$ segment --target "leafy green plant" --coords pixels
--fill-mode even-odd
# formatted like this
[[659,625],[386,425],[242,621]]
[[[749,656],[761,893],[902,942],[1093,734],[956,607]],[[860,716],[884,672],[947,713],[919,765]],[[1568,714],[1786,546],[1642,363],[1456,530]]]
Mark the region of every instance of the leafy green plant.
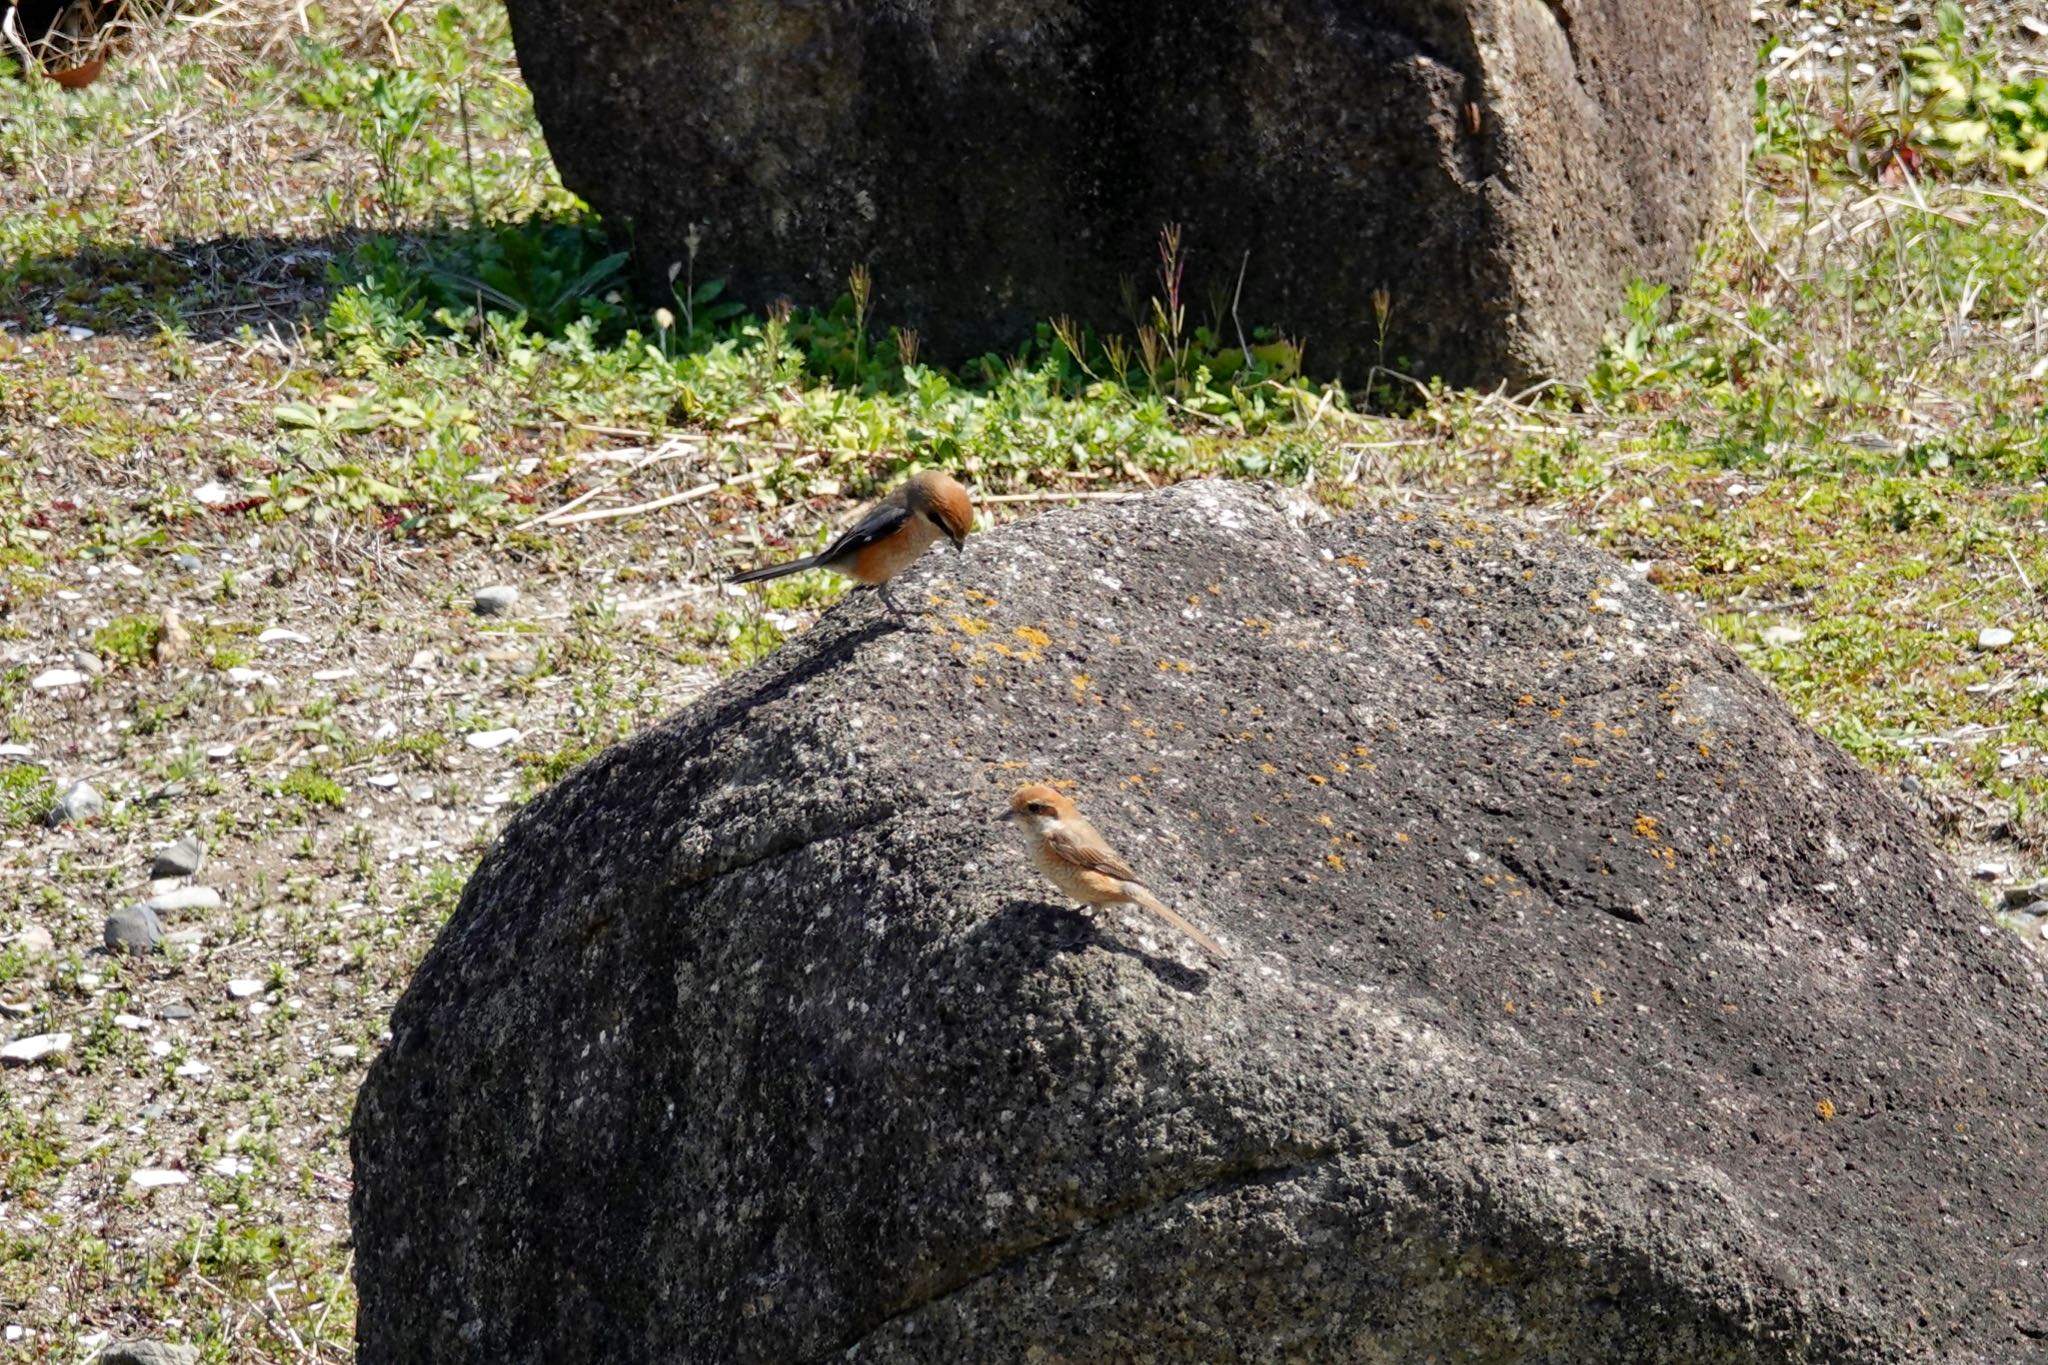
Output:
[[1907,88],[1913,98],[1912,112],[1926,146],[1959,168],[1989,160],[2015,176],[2031,177],[2048,165],[2048,76],[2024,80],[2008,77],[1997,69],[1993,53],[1969,46],[1963,9],[1953,0],[1943,0],[1936,8],[1935,40],[1905,49],[1901,54]]

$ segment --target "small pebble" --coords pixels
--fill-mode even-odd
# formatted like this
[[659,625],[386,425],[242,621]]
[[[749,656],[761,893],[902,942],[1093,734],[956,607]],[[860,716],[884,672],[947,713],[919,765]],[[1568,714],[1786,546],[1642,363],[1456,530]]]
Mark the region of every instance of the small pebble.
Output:
[[466,736],[466,743],[473,748],[486,751],[496,749],[521,738],[521,732],[513,728],[504,728],[472,733]]
[[372,775],[365,779],[368,785],[382,789],[388,789],[395,788],[401,780],[397,774],[388,772]]
[[473,609],[478,616],[496,616],[510,613],[520,599],[516,586],[501,584],[481,588],[474,594]]
[[66,823],[81,824],[100,818],[106,811],[106,800],[88,782],[78,781],[70,785],[58,798],[46,817],[46,823],[54,829]]
[[176,568],[187,574],[197,574],[203,571],[204,566],[199,557],[190,553],[181,552],[173,556],[173,562]]
[[191,836],[187,836],[159,851],[153,861],[150,875],[153,879],[194,875],[204,863],[206,852],[205,847]]
[[186,1184],[191,1179],[187,1173],[175,1170],[158,1168],[138,1168],[129,1176],[129,1183],[135,1187],[147,1189]]
[[2006,864],[1995,862],[1984,862],[1977,865],[1973,872],[1973,878],[1982,881],[1998,881],[2006,878],[2010,871]]
[[327,682],[345,679],[356,675],[357,670],[352,667],[340,667],[315,671],[311,676],[314,681]]
[[162,926],[155,913],[145,904],[119,909],[107,918],[104,925],[104,943],[110,953],[145,954],[159,947],[163,937]]
[[77,669],[91,677],[103,676],[106,670],[103,662],[93,653],[79,649],[71,654],[71,661]]
[[274,686],[277,680],[273,675],[259,670],[237,665],[229,668],[226,673],[230,683],[239,686],[259,685]]
[[116,1026],[130,1031],[141,1031],[147,1029],[149,1021],[144,1017],[126,1013],[119,1013],[114,1016],[114,1022]]
[[1773,625],[1760,631],[1760,639],[1765,645],[1775,647],[1786,647],[1801,642],[1805,637],[1805,629],[1794,625]]
[[262,994],[264,987],[260,980],[247,978],[234,978],[227,983],[228,994],[235,999],[247,999]]
[[196,1013],[194,1009],[188,1005],[180,1003],[175,1003],[163,1007],[159,1012],[159,1017],[168,1021],[176,1021],[194,1018]]
[[185,886],[153,896],[145,903],[149,908],[160,914],[181,911],[219,909],[224,902],[218,890],[205,886]]
[[207,748],[205,752],[207,759],[215,761],[223,761],[234,757],[236,753],[236,746],[231,743],[222,743]]
[[258,642],[262,644],[288,643],[299,644],[312,644],[311,637],[297,631],[281,627],[274,627],[265,630],[258,635]]
[[13,937],[13,944],[27,956],[37,956],[48,955],[54,952],[54,939],[49,930],[39,925],[31,925]]
[[169,1111],[168,1106],[160,1103],[152,1103],[141,1106],[137,1111],[137,1117],[147,1120],[155,1120],[163,1118]]
[[72,686],[82,685],[89,680],[87,675],[74,669],[53,668],[38,674],[31,681],[31,687],[38,691],[49,691]]
[[34,746],[30,744],[9,742],[0,744],[0,758],[9,759],[28,759],[34,752]]
[[174,1069],[174,1075],[183,1078],[196,1078],[211,1074],[212,1068],[206,1063],[193,1060],[181,1064]]
[[200,1353],[197,1347],[150,1340],[145,1340],[116,1345],[109,1345],[98,1359],[95,1365],[199,1365]]
[[2026,885],[2014,885],[2004,888],[2002,899],[2008,907],[2016,907],[2039,901],[2048,901],[2048,880]]
[[1980,631],[1977,640],[1978,647],[1985,650],[1994,650],[2001,649],[2013,643],[2016,637],[2012,630],[2002,627],[1986,627]]
[[61,1055],[69,1050],[73,1036],[69,1031],[35,1035],[14,1040],[0,1047],[0,1063],[17,1064],[30,1064]]
[[229,501],[233,496],[230,490],[221,485],[218,481],[210,480],[190,491],[195,501],[207,506],[215,506]]

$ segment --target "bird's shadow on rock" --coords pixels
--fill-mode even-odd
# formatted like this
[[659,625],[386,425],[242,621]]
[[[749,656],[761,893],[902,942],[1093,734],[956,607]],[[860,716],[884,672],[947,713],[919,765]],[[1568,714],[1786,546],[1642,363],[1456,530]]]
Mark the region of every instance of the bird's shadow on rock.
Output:
[[1202,993],[1210,987],[1210,973],[1189,968],[1172,959],[1144,952],[1103,929],[1098,919],[1077,910],[1041,901],[1012,900],[988,922],[987,931],[1012,944],[1035,965],[1045,965],[1058,956],[1094,948],[1135,959],[1165,985],[1189,993]]

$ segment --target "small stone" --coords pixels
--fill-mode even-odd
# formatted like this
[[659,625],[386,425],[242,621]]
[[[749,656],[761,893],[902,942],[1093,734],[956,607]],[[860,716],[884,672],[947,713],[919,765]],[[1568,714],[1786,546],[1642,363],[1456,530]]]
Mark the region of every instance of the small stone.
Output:
[[229,501],[234,494],[215,480],[211,480],[193,489],[191,495],[195,501],[207,506],[215,506]]
[[93,338],[96,334],[94,329],[80,325],[73,324],[61,326],[56,330],[67,339],[76,342],[80,342]]
[[357,670],[352,667],[339,667],[315,671],[311,676],[314,681],[329,682],[345,679],[356,675]]
[[1973,878],[1980,881],[2003,881],[2011,872],[2005,863],[1987,861],[1978,864],[1973,871]]
[[174,1049],[173,1044],[167,1040],[157,1039],[149,1045],[150,1056],[161,1059],[168,1056]]
[[359,1056],[360,1050],[359,1045],[347,1044],[335,1045],[330,1050],[330,1056],[340,1060],[353,1060]]
[[2007,907],[2016,907],[2039,901],[2048,901],[2048,880],[2026,885],[2016,885],[2005,887],[2002,898]]
[[368,784],[376,788],[385,789],[395,788],[400,780],[399,776],[395,773],[386,772],[372,775],[365,779]]
[[198,556],[183,551],[173,556],[173,565],[182,572],[189,574],[197,574],[203,571],[204,565]]
[[70,785],[58,798],[46,817],[46,823],[54,829],[67,823],[80,824],[95,820],[106,813],[106,800],[88,782],[78,781]]
[[237,686],[259,685],[274,686],[277,680],[272,674],[243,666],[235,665],[226,670],[229,682]]
[[204,863],[206,852],[205,847],[191,836],[187,836],[159,851],[153,861],[150,876],[154,878],[189,876],[195,874]]
[[163,1007],[159,1012],[159,1017],[167,1021],[176,1021],[187,1020],[195,1017],[196,1011],[188,1005],[181,1003],[174,1003]]
[[206,757],[213,761],[223,761],[233,758],[237,751],[236,746],[231,743],[222,743],[210,747],[205,750]]
[[521,738],[521,732],[513,728],[504,728],[472,733],[466,736],[466,743],[473,748],[486,751],[500,748]]
[[199,1347],[176,1347],[166,1340],[133,1340],[117,1347],[107,1347],[98,1360],[98,1365],[199,1365]]
[[146,903],[147,907],[159,914],[193,910],[211,910],[221,908],[223,900],[218,890],[204,886],[187,886],[153,896]]
[[207,1064],[193,1059],[181,1064],[174,1069],[174,1075],[181,1078],[197,1078],[211,1074],[212,1068]]
[[106,670],[105,665],[96,654],[83,650],[72,652],[71,662],[77,669],[91,677],[103,676]]
[[149,1189],[188,1184],[191,1176],[182,1171],[160,1168],[136,1168],[129,1177],[129,1183],[138,1188]]
[[1804,629],[1795,625],[1774,625],[1761,630],[1759,638],[1765,645],[1779,648],[1788,647],[1802,641],[1805,637]]
[[27,956],[39,956],[48,955],[54,952],[54,940],[49,930],[39,925],[31,925],[13,937],[13,945]]
[[147,1029],[149,1022],[146,1018],[128,1013],[120,1013],[115,1015],[113,1021],[116,1026],[131,1031],[142,1031]]
[[30,744],[9,742],[11,743],[0,743],[0,759],[26,760],[34,753],[34,746]]
[[161,1103],[152,1103],[141,1106],[137,1111],[137,1117],[153,1121],[165,1117],[169,1111],[169,1107]]
[[227,983],[228,994],[235,999],[247,999],[260,995],[264,989],[263,983],[259,980],[247,978],[234,978]]
[[69,1031],[29,1036],[14,1040],[0,1047],[0,1063],[15,1064],[30,1064],[61,1055],[69,1050],[73,1037]]
[[516,586],[501,584],[481,588],[474,594],[473,609],[478,616],[495,616],[509,614],[519,601],[519,593]]
[[156,949],[162,941],[164,931],[156,915],[147,905],[136,905],[119,910],[108,916],[104,926],[104,942],[109,953],[145,954]]
[[2008,913],[2021,917],[2032,918],[2048,917],[2048,899],[2043,899],[2026,903],[2010,908]]
[[2012,630],[2002,627],[1987,627],[1981,630],[1977,638],[1978,647],[1985,650],[1994,650],[2001,649],[2013,643],[2016,637]]
[[311,637],[297,631],[281,627],[274,627],[265,630],[258,635],[258,642],[262,644],[290,643],[297,644],[312,644]]
[[210,1170],[216,1175],[231,1179],[250,1173],[255,1169],[252,1159],[237,1155],[227,1155],[216,1159],[210,1165]]
[[81,685],[89,681],[88,675],[73,669],[53,668],[38,674],[31,681],[31,687],[38,691],[49,691],[67,687]]

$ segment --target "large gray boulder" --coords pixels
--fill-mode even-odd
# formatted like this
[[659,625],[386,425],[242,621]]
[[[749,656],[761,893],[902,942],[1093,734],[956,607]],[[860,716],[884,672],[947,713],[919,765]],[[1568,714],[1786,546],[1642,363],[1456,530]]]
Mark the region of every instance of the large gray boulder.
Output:
[[[1302,527],[1247,486],[1199,484],[1005,527],[913,569],[898,598],[928,605],[936,630],[903,632],[860,599],[672,721],[594,758],[512,821],[406,993],[353,1124],[360,1358],[365,1362],[1158,1360],[2007,1362],[2041,1357],[2048,1320],[2041,1256],[2048,990],[2017,942],[1995,931],[1907,814],[1679,610],[1606,556],[1510,526],[1386,514]],[[1235,949],[1216,967],[1143,915],[1086,921],[1053,898],[992,818],[1024,779],[1059,779],[1160,892]]]
[[[508,0],[522,67],[564,183],[599,209],[658,294],[696,241],[694,279],[725,278],[749,302],[831,303],[857,263],[873,268],[881,324],[913,325],[942,361],[1013,347],[1044,319],[1064,313],[1131,335],[1121,282],[1136,276],[1140,308],[1154,287],[1155,239],[1165,223],[1186,226],[1188,326],[1221,315],[1224,345],[1242,268],[1241,317],[1306,339],[1310,368],[1359,380],[1380,361],[1456,383],[1521,382],[1582,372],[1630,278],[1683,279],[1706,224],[1732,199],[1748,134],[1753,50],[1748,5],[1735,0],[1392,0],[1367,6],[1324,0],[1237,0],[1110,5],[1074,0],[916,0],[879,4],[733,0]],[[1390,292],[1383,347],[1373,296]]]

